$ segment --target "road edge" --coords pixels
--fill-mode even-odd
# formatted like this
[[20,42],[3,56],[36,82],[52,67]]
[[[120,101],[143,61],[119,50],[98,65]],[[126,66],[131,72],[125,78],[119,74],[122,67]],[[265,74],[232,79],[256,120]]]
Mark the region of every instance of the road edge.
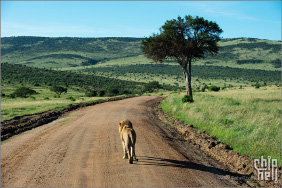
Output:
[[[258,175],[256,170],[253,166],[253,160],[245,155],[241,155],[235,151],[229,146],[219,141],[217,141],[215,136],[211,136],[206,132],[202,130],[197,129],[191,124],[186,125],[184,122],[165,113],[160,106],[165,97],[160,97],[162,98],[152,105],[153,110],[158,118],[166,124],[177,133],[192,146],[197,148],[211,156],[215,159],[224,164],[232,171],[242,175],[243,178],[237,180],[245,183],[252,187],[281,187],[281,166],[279,167],[278,172],[278,184],[275,184],[272,180],[266,181],[261,181],[257,180]],[[226,177],[232,179],[236,180],[236,177]]]
[[51,110],[46,111],[39,113],[31,114],[20,116],[15,117],[9,120],[4,120],[6,121],[1,122],[1,141],[5,141],[11,137],[32,129],[46,124],[49,123],[70,112],[84,107],[91,106],[107,102],[122,100],[124,99],[136,97],[137,96],[120,96],[122,97],[117,97],[101,100],[97,100],[92,102],[82,103],[70,104],[66,107],[64,108],[60,108],[58,107]]

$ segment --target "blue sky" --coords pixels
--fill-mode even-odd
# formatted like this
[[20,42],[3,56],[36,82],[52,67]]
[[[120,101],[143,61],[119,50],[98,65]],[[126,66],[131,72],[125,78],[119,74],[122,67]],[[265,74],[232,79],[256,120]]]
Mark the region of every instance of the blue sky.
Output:
[[221,36],[224,38],[230,38],[247,37],[274,40],[281,40],[281,1],[1,1],[1,37],[16,36],[39,36],[58,37],[62,36],[75,37],[147,37],[153,33],[157,33],[166,20],[174,19],[180,16],[190,15],[203,17],[208,20],[217,22],[224,32]]

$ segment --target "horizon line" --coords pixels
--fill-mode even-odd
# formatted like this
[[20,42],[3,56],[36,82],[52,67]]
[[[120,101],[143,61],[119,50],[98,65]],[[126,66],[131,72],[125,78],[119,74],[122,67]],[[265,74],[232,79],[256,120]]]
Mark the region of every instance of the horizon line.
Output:
[[[107,37],[78,37],[62,36],[29,36],[24,35],[20,36],[6,36],[2,37],[1,35],[1,39],[4,38],[11,38],[15,37],[13,38],[20,37],[36,37],[41,38],[39,37],[44,38],[131,38],[136,39],[147,38],[145,37],[123,37],[125,36],[121,37],[115,36],[116,37],[111,36]],[[260,38],[252,37],[235,37],[231,38],[221,38],[221,40],[234,39],[254,39],[265,40],[276,41],[281,42],[281,40],[264,39]]]

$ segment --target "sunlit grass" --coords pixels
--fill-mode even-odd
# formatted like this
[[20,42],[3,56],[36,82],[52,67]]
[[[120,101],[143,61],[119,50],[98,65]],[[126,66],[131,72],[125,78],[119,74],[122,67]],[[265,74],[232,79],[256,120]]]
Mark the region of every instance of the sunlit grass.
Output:
[[[22,115],[38,113],[53,109],[57,107],[65,107],[70,104],[93,101],[108,98],[106,97],[85,97],[85,95],[82,91],[69,90],[68,93],[64,94],[58,99],[53,92],[46,88],[39,87],[34,88],[39,94],[34,95],[28,98],[17,98],[1,97],[1,121],[10,119],[16,116],[20,116]],[[7,86],[7,87],[3,86],[2,90],[6,95],[10,94],[16,87]],[[71,96],[74,100],[70,100]]]
[[171,94],[162,104],[162,108],[168,113],[184,121],[186,124],[191,123],[197,128],[207,131],[211,135],[215,135],[217,139],[229,145],[241,154],[250,156],[252,158],[257,158],[262,155],[266,157],[269,155],[279,160],[279,164],[281,164],[281,159],[280,155],[281,151],[281,88],[273,87],[256,89],[251,88],[232,90],[217,92],[194,93],[194,103],[189,103],[183,104],[181,100],[185,93],[177,94]]

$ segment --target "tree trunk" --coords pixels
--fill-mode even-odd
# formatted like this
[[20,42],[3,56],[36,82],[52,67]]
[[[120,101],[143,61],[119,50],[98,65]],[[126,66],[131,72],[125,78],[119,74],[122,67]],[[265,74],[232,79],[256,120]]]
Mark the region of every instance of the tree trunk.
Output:
[[187,69],[187,65],[183,67],[182,67],[185,79],[186,91],[187,96],[191,97],[192,102],[193,100],[192,90],[191,83],[191,60],[189,60],[188,64],[189,68],[189,72]]

